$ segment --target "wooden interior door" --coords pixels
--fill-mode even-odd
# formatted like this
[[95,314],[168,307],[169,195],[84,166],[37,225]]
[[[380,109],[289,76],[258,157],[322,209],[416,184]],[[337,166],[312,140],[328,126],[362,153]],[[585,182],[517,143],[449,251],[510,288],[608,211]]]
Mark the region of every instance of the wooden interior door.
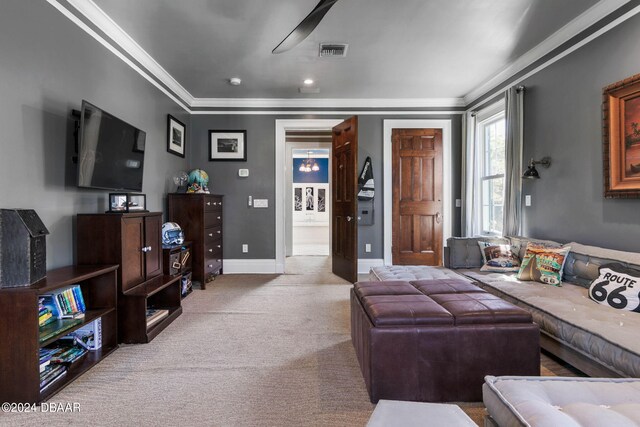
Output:
[[332,128],[332,206],[331,210],[332,220],[332,269],[333,273],[352,283],[357,281],[357,234],[358,230],[357,217],[357,177],[358,147],[357,134],[358,120],[356,115]]
[[443,181],[442,136],[442,129],[392,129],[392,180],[393,184],[392,253],[392,261],[394,265],[442,265],[443,223],[442,185]]

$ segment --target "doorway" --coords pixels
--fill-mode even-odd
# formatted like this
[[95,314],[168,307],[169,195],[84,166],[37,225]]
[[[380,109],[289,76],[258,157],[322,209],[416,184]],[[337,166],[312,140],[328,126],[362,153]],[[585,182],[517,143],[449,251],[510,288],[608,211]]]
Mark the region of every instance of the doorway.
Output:
[[276,218],[275,249],[276,253],[275,268],[275,273],[284,273],[286,256],[292,254],[289,250],[292,244],[287,241],[290,234],[286,231],[291,228],[288,225],[288,220],[291,216],[286,214],[287,210],[291,205],[292,201],[293,189],[286,185],[291,182],[287,177],[287,173],[290,173],[291,167],[287,168],[288,161],[291,157],[287,155],[286,132],[305,130],[320,130],[330,132],[333,127],[342,122],[342,119],[277,119],[275,127],[275,171],[276,189],[275,198]]
[[[330,142],[322,141],[323,139],[330,140],[332,134],[328,131],[308,132],[287,132],[287,152],[291,154],[288,166],[291,165],[291,179],[287,185],[291,187],[287,213],[291,218],[287,220],[287,240],[288,244],[287,256],[328,256],[330,252],[330,203],[331,197],[330,174]],[[303,142],[299,140],[306,138],[318,140],[314,142]]]

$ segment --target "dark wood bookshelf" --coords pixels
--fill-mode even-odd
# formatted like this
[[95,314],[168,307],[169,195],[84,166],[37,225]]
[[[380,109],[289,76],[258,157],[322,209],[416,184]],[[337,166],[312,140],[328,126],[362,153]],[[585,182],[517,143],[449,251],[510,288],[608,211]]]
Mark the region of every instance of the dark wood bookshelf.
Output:
[[[118,331],[118,343],[147,343],[152,339],[182,312],[180,298],[180,275],[166,275],[163,271],[163,252],[161,243],[162,213],[158,212],[134,213],[84,214],[77,215],[77,260],[80,265],[107,263],[119,264],[120,268],[117,275],[118,291],[117,303]],[[159,322],[147,331],[146,316],[147,307],[169,310],[170,315]]]
[[[121,341],[127,343],[148,343],[182,313],[181,300],[181,276],[161,275],[121,294],[119,299],[120,318],[128,321],[120,323]],[[169,315],[147,329],[146,312],[147,308],[165,309],[169,311]]]
[[[46,278],[28,287],[10,288],[0,289],[0,360],[0,402],[29,403],[39,403],[53,396],[117,348],[117,265],[101,265],[97,266],[71,266],[48,271]],[[90,351],[82,358],[69,366],[65,375],[41,393],[40,388],[39,349],[53,343],[61,337],[85,325],[89,324],[98,318],[102,319],[102,348],[96,351]],[[38,298],[55,290],[76,284],[80,286],[87,309],[84,318],[69,320],[58,320],[42,328],[38,324]],[[60,331],[40,343],[41,333],[48,328]],[[70,326],[62,330],[62,326],[70,323]]]

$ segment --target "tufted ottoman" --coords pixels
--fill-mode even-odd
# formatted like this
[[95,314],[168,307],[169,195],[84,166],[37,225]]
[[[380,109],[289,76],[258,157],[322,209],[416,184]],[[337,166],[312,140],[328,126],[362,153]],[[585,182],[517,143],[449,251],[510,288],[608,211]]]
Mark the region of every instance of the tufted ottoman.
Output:
[[485,426],[513,427],[518,426],[547,427],[565,426],[569,427],[588,426],[605,426],[628,427],[640,425],[640,379],[577,378],[565,377],[501,377],[487,376],[483,388],[483,399],[489,415],[485,420]]
[[481,401],[483,384],[484,375],[539,375],[539,331],[528,312],[486,292],[465,280],[455,279],[413,281],[359,282],[351,289],[351,337],[372,403],[382,399],[439,402],[462,401]]

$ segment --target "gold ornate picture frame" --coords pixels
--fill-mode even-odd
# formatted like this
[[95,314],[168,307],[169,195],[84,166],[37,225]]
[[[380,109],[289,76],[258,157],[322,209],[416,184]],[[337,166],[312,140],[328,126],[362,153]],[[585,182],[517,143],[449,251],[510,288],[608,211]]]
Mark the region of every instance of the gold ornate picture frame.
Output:
[[631,77],[608,86],[603,89],[603,149],[604,171],[604,195],[608,198],[640,198],[640,74]]

